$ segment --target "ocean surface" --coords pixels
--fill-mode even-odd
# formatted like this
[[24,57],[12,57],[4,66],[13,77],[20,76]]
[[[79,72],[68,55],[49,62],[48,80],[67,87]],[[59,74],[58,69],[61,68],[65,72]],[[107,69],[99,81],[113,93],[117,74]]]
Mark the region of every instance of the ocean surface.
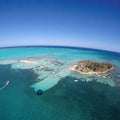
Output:
[[[111,52],[107,51],[84,48],[67,47],[45,46],[31,47],[24,47],[2,48],[0,50],[0,120],[120,120],[120,53]],[[100,76],[92,75],[82,75],[71,70],[74,64],[80,60],[88,60],[100,62],[105,62],[113,64],[116,68],[114,70],[106,74]],[[37,94],[40,89],[44,93],[40,95]],[[78,80],[77,82],[74,80]]]

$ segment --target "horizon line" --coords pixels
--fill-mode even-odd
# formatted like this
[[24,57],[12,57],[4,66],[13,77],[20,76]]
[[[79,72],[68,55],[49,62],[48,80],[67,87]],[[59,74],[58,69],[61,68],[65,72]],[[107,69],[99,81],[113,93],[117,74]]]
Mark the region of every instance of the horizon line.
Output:
[[74,48],[79,49],[83,49],[94,50],[108,52],[116,53],[120,54],[120,52],[116,51],[107,50],[94,48],[85,47],[75,46],[71,46],[67,45],[69,46],[63,45],[23,45],[17,46],[19,45],[15,46],[14,45],[12,46],[0,46],[0,49],[9,48],[15,48],[19,47],[17,48],[31,47],[56,47],[61,48],[59,47],[64,48],[69,48],[70,49],[71,48],[76,49]]

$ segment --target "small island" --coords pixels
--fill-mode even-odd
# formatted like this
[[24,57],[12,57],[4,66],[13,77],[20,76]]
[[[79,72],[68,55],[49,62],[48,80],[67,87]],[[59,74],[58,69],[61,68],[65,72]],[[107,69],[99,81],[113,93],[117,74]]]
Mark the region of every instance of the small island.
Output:
[[73,66],[73,70],[81,74],[97,74],[95,75],[100,74],[104,74],[108,72],[113,70],[114,68],[114,66],[108,63],[103,63],[88,61],[78,61],[78,63]]

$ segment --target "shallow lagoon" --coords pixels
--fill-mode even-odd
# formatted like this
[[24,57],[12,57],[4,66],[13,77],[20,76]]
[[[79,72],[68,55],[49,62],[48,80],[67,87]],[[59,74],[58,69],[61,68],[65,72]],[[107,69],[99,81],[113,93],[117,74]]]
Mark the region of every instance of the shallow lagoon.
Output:
[[[44,69],[32,67],[35,66],[30,64],[29,70],[22,66],[22,67],[18,69],[15,64],[16,62],[9,64],[4,62],[0,66],[0,86],[2,87],[8,80],[10,81],[9,85],[4,88],[0,93],[0,120],[31,120],[35,119],[46,120],[120,120],[120,92],[119,94],[120,88],[120,58],[118,55],[101,51],[89,50],[74,49],[54,48],[9,48],[5,49],[0,49],[0,59],[3,61],[8,60],[29,59],[34,61],[38,61],[39,65],[43,64],[55,70],[45,71]],[[92,76],[85,76],[74,72],[67,69],[78,60],[89,60],[87,59],[96,61],[109,62],[116,65],[116,69],[108,74],[107,73],[107,78]],[[44,91],[43,95],[39,96],[36,94],[36,90],[40,88]],[[58,61],[64,65],[49,63],[54,59]],[[90,80],[88,83],[86,80],[88,77]],[[73,82],[76,78],[79,82]],[[45,63],[46,58],[50,58]],[[54,75],[53,71],[57,71]],[[59,75],[58,73],[62,73]]]

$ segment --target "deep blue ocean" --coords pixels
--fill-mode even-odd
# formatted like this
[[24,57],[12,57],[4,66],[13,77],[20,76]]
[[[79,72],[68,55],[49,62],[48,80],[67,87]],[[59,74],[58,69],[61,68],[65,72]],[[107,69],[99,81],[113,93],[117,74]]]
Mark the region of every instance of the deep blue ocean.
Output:
[[[0,84],[0,88],[4,87],[0,92],[0,120],[120,120],[120,53],[111,52],[107,51],[91,49],[84,48],[66,47],[46,46],[30,47],[22,47],[4,48],[0,49]],[[101,78],[103,77],[98,78],[95,76],[91,76],[79,75],[78,73],[72,72],[64,74],[62,73],[60,77],[56,77],[58,75],[56,72],[56,76],[50,71],[48,72],[43,70],[35,72],[36,69],[19,69],[10,67],[15,63],[5,63],[7,59],[11,61],[18,59],[30,59],[37,58],[34,60],[49,58],[46,61],[53,59],[57,60],[63,64],[63,66],[58,65],[52,66],[52,64],[49,66],[49,63],[45,63],[44,61],[40,61],[40,65],[43,64],[47,66],[52,67],[58,72],[58,71],[62,72],[62,69],[65,69],[73,63],[79,60],[91,60],[101,62],[107,62],[115,65],[115,70],[107,74],[107,78]],[[37,95],[35,89],[39,87],[40,89],[45,88],[42,95]],[[49,80],[53,81],[58,80],[55,84],[50,86],[50,82]],[[90,82],[86,82],[86,78],[90,78]],[[6,87],[5,85],[8,80],[9,83]],[[3,65],[1,61],[5,61]],[[74,82],[77,78],[78,82]],[[42,80],[44,84],[40,84]],[[30,86],[34,85],[34,87]],[[47,82],[43,81],[49,81]]]

